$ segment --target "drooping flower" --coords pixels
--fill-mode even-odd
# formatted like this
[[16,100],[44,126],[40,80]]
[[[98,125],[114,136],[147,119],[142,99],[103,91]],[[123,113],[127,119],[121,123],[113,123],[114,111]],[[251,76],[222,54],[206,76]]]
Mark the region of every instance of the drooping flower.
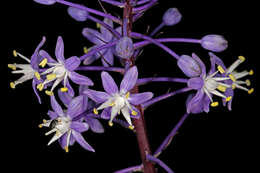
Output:
[[39,125],[40,128],[45,127],[49,127],[51,130],[44,134],[47,135],[45,136],[55,133],[53,137],[51,139],[48,144],[49,145],[58,140],[59,140],[59,143],[63,149],[67,152],[69,151],[69,146],[74,144],[75,141],[79,143],[83,148],[89,151],[95,152],[95,151],[84,139],[81,133],[85,132],[89,129],[89,125],[86,123],[79,120],[75,121],[74,118],[82,113],[84,110],[82,106],[83,102],[83,96],[79,96],[72,99],[68,105],[68,109],[64,111],[60,105],[59,105],[54,96],[51,96],[51,103],[52,109],[55,111],[49,111],[48,114],[50,116],[50,120],[43,120],[43,123]]
[[46,75],[46,80],[45,80],[41,83],[37,85],[37,87],[40,91],[43,90],[43,89],[45,85],[53,82],[52,86],[50,91],[46,89],[46,94],[51,95],[53,95],[53,91],[57,86],[59,83],[63,82],[63,88],[61,88],[61,91],[65,92],[69,92],[73,95],[74,92],[70,84],[68,79],[71,79],[74,83],[82,85],[89,85],[89,86],[93,85],[93,82],[87,77],[79,74],[75,72],[75,70],[80,64],[80,60],[77,56],[73,56],[65,60],[64,55],[64,44],[62,38],[63,37],[58,37],[57,43],[56,46],[55,54],[58,61],[54,60],[46,51],[42,50],[38,53],[45,58],[40,62],[40,66],[44,67],[47,65],[51,67],[45,70],[45,71],[40,74],[42,75]]
[[109,125],[111,126],[113,125],[112,120],[121,112],[129,125],[130,130],[134,128],[132,124],[131,118],[139,118],[140,114],[139,110],[135,106],[139,105],[152,98],[153,94],[150,92],[138,93],[134,94],[130,94],[130,90],[135,86],[138,76],[138,72],[136,66],[129,69],[125,74],[123,79],[120,85],[120,91],[118,88],[112,77],[106,72],[102,72],[101,76],[104,89],[106,92],[97,91],[89,89],[84,92],[87,96],[96,102],[96,103],[101,104],[98,108],[93,110],[95,114],[98,114],[98,111],[104,109],[100,117],[109,117]]
[[224,37],[220,35],[211,34],[209,35],[204,36],[201,40],[201,46],[205,49],[216,52],[221,52],[225,50],[228,46],[228,42],[227,41]]
[[120,57],[121,58],[125,59],[129,59],[134,53],[134,45],[132,39],[126,36],[121,38],[120,38],[117,43],[115,47],[115,51],[116,55]]
[[180,21],[182,17],[182,16],[178,9],[176,8],[170,8],[164,13],[163,18],[163,23],[168,26],[172,26],[175,25],[180,22]]
[[89,13],[85,10],[84,10],[77,8],[73,7],[69,7],[68,9],[68,13],[71,17],[77,21],[82,22],[87,20]]
[[47,38],[43,37],[41,42],[38,45],[30,59],[19,53],[14,50],[13,53],[14,57],[19,57],[26,61],[29,64],[15,64],[17,63],[12,64],[8,64],[8,67],[12,69],[13,70],[12,73],[15,74],[23,74],[23,76],[19,78],[19,79],[15,81],[10,83],[10,87],[14,89],[17,86],[15,85],[21,84],[29,80],[32,80],[32,85],[34,92],[36,95],[38,99],[39,103],[41,103],[41,100],[38,93],[37,92],[36,85],[40,83],[42,80],[39,73],[39,69],[38,65],[42,58],[39,54],[39,50],[43,45],[45,43],[46,39]]
[[[96,30],[89,28],[84,28],[82,32],[83,36],[87,38],[88,40],[94,44],[94,46],[89,49],[91,49],[105,44],[113,40],[114,38],[113,34],[111,32],[101,25],[97,25],[100,30],[100,32]],[[113,47],[109,47],[111,48],[104,49],[98,52],[92,56],[85,59],[83,63],[86,65],[88,65],[90,64],[95,60],[99,58],[101,58],[102,62],[104,66],[112,66],[114,63]],[[109,19],[105,18],[104,21],[104,22],[112,28],[113,28],[113,21]],[[87,53],[87,51],[84,52]]]

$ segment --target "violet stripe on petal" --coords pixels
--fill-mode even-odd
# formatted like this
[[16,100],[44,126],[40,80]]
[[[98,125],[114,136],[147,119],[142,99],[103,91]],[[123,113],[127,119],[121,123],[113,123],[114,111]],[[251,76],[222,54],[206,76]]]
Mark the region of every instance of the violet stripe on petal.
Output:
[[135,65],[134,67],[130,68],[126,73],[122,81],[121,82],[120,87],[120,91],[124,91],[126,92],[132,89],[135,85],[138,77],[138,73],[137,68]]
[[88,130],[89,129],[89,125],[86,123],[81,122],[77,121],[73,121],[72,123],[71,121],[70,128],[76,131],[81,133]]
[[129,99],[130,103],[135,104],[133,105],[138,105],[147,101],[153,97],[153,93],[149,92],[145,92],[143,93],[131,94]]
[[65,61],[64,54],[64,44],[63,40],[61,36],[59,36],[57,40],[56,48],[55,51],[55,55],[58,61],[61,63]]
[[63,110],[56,100],[55,97],[56,96],[52,96],[50,97],[51,99],[51,104],[52,108],[59,116],[63,116],[64,114]]
[[65,68],[70,71],[74,71],[80,64],[80,62],[81,62],[79,58],[75,56],[74,56],[72,57],[71,57],[65,60]]
[[73,98],[70,103],[68,107],[67,114],[72,119],[78,115],[82,113],[83,113],[84,109],[83,111],[83,98],[85,97],[81,96],[76,96],[78,97]]
[[70,72],[69,75],[70,78],[74,83],[82,85],[86,85],[91,86],[95,84],[93,83],[92,80],[85,76],[79,74],[75,72]]
[[103,87],[108,94],[112,95],[118,92],[118,88],[113,78],[106,72],[102,72],[101,76],[102,80]]
[[105,102],[109,97],[109,95],[105,92],[97,91],[89,89],[85,90],[83,93],[85,94],[90,98],[96,102],[99,103]]
[[79,144],[85,149],[90,151],[95,152],[95,151],[85,140],[81,134],[73,130],[72,131],[72,135]]

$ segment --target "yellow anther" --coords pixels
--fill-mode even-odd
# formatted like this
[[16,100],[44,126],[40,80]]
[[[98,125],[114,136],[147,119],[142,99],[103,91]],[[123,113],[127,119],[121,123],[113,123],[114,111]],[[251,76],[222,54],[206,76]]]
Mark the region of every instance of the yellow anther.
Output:
[[109,121],[108,124],[111,128],[113,126],[113,122]]
[[222,68],[219,64],[219,66],[217,66],[218,71],[222,74],[226,72],[225,71],[223,68],[223,66]]
[[252,94],[254,92],[254,88],[250,88],[252,89],[248,90],[248,94]]
[[10,87],[13,89],[15,89],[15,83],[14,82],[10,82]]
[[211,105],[212,107],[216,107],[220,104],[217,102],[212,102]]
[[115,102],[112,102],[112,104],[111,102],[109,106],[113,107],[115,104]]
[[131,114],[135,116],[138,114],[136,111],[132,111]]
[[236,79],[233,74],[229,74],[229,78],[234,82],[236,81]]
[[101,24],[100,23],[96,23],[96,27],[99,29],[101,26]]
[[253,75],[254,73],[253,69],[252,71],[251,69],[249,72],[249,75]]
[[131,130],[134,130],[134,126],[133,125],[129,125],[129,127],[127,127]]
[[43,119],[43,123],[47,123],[47,120]]
[[51,81],[52,80],[56,78],[56,74],[52,73],[53,74],[50,74],[46,76],[47,80]]
[[233,90],[237,87],[236,86],[235,84],[232,84],[232,88]]
[[251,84],[250,80],[246,79],[248,80],[245,81],[247,86],[250,86]]
[[52,91],[46,90],[45,93],[50,96],[53,96],[54,93]]
[[238,57],[241,62],[244,62],[245,61],[245,57],[244,56],[240,56]]
[[8,64],[8,68],[13,69],[11,70],[16,70],[16,68],[15,64]]
[[38,127],[41,128],[44,126],[41,124],[39,124]]
[[127,92],[125,96],[127,100],[129,98],[130,94],[130,92]]
[[13,56],[16,57],[17,57],[17,53],[16,50],[13,50]]
[[89,50],[86,46],[84,48],[83,46],[83,51],[86,55],[89,51]]
[[226,98],[226,102],[229,102],[232,98],[232,96],[230,96]]
[[68,146],[65,146],[64,148],[66,153],[70,152],[69,151],[69,150]]
[[95,107],[93,110],[94,114],[98,115],[98,111]]
[[217,89],[223,92],[225,92],[227,88],[226,87],[222,85],[218,85]]
[[41,68],[45,67],[48,62],[48,60],[49,59],[45,58],[40,62],[39,66],[43,67]]
[[63,92],[67,92],[68,90],[68,88],[66,87],[60,88],[60,91]]
[[40,80],[41,78],[39,73],[37,72],[34,73],[34,74],[37,80]]
[[45,84],[41,83],[37,85],[37,89],[40,91],[42,91],[44,87],[44,85]]

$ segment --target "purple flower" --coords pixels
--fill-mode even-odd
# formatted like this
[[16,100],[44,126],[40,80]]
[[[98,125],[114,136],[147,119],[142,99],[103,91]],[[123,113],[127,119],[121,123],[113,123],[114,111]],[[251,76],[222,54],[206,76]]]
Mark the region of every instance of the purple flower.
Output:
[[82,22],[87,20],[89,14],[88,13],[86,10],[84,10],[77,8],[73,7],[69,7],[68,9],[68,13],[71,17],[77,21]]
[[[95,45],[89,49],[91,49],[103,45],[113,40],[114,37],[112,33],[108,30],[102,26],[97,25],[100,27],[100,32],[96,30],[89,28],[84,28],[82,32],[83,36],[85,37],[91,42]],[[102,62],[104,66],[110,66],[114,64],[113,47],[105,49],[104,49],[92,56],[84,60],[84,64],[86,65],[90,64],[95,60],[101,57],[102,57]],[[104,21],[104,22],[113,28],[113,21],[105,18]]]
[[182,16],[177,8],[170,8],[164,13],[163,18],[163,23],[168,26],[172,26],[175,25],[180,22],[180,21],[182,17]]
[[102,72],[101,76],[104,89],[106,92],[97,91],[89,89],[84,92],[87,96],[96,102],[96,103],[101,104],[97,109],[94,109],[94,113],[98,115],[98,111],[104,109],[100,117],[106,117],[111,120],[109,120],[109,125],[111,126],[113,125],[112,120],[121,112],[128,123],[130,130],[134,128],[131,121],[131,117],[134,118],[139,118],[140,114],[139,110],[135,106],[139,105],[145,102],[153,97],[153,95],[151,92],[147,92],[134,94],[130,94],[130,90],[135,86],[138,77],[138,73],[136,65],[128,70],[125,74],[123,79],[120,85],[120,91],[112,78],[107,72]]
[[40,91],[43,90],[44,86],[53,82],[52,86],[50,91],[46,90],[46,94],[51,95],[53,95],[53,91],[58,84],[62,82],[63,82],[64,87],[60,89],[62,90],[60,91],[66,92],[68,91],[73,95],[74,92],[68,80],[69,79],[71,79],[74,83],[82,85],[89,85],[89,86],[93,85],[93,83],[88,77],[84,76],[81,75],[73,71],[80,65],[80,60],[77,56],[73,56],[65,60],[64,55],[64,44],[62,38],[63,37],[58,37],[58,38],[56,46],[55,54],[58,61],[54,60],[46,51],[42,50],[38,53],[45,58],[38,64],[44,68],[46,64],[51,67],[45,70],[45,71],[40,74],[42,75],[46,75],[46,80],[45,80],[41,83],[37,85],[37,87]]
[[33,0],[36,2],[40,4],[49,5],[51,5],[55,3],[57,1],[55,0]]
[[59,140],[59,142],[62,148],[64,148],[67,153],[69,149],[69,146],[74,144],[75,140],[76,141],[85,149],[94,152],[96,151],[86,142],[81,134],[81,133],[86,131],[89,129],[89,125],[87,123],[80,121],[74,121],[73,119],[77,116],[81,114],[84,110],[82,106],[83,102],[83,96],[79,96],[72,99],[70,102],[66,111],[63,110],[56,100],[54,96],[51,96],[51,103],[52,109],[55,111],[49,111],[48,114],[50,116],[50,120],[43,120],[43,123],[39,125],[40,129],[42,127],[48,127],[52,129],[44,135],[49,135],[53,133],[55,133],[51,140],[49,141],[48,145],[49,145],[57,140]]
[[207,35],[205,36],[201,39],[201,43],[202,47],[208,50],[216,52],[221,52],[225,50],[228,46],[228,42],[227,41],[223,36],[219,35],[218,35],[210,34],[212,35]]
[[125,36],[125,37],[120,38],[117,43],[115,47],[115,51],[116,55],[120,57],[121,58],[125,59],[129,59],[134,53],[134,47],[133,42],[131,38]]
[[[29,64],[15,64],[17,63],[12,64],[8,64],[8,67],[12,69],[13,70],[12,73],[17,74],[23,74],[23,76],[19,78],[19,79],[15,81],[10,83],[11,88],[13,88],[13,90],[16,86],[17,85],[25,82],[29,80],[32,80],[32,83],[33,89],[38,99],[39,103],[41,103],[41,100],[36,89],[36,85],[40,82],[42,81],[42,80],[39,73],[38,63],[42,60],[42,58],[39,54],[39,50],[43,45],[45,43],[46,39],[47,38],[43,37],[42,40],[37,47],[34,52],[32,56],[31,55],[31,60],[19,53],[14,50],[13,53],[15,57],[19,57],[25,60]],[[19,70],[16,69],[18,68]]]

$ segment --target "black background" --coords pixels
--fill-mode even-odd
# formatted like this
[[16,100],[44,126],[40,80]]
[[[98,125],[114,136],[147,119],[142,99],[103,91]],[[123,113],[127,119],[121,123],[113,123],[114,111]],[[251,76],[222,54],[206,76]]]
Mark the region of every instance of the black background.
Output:
[[[61,35],[65,43],[65,54],[67,58],[73,55],[82,56],[82,47],[91,45],[81,34],[82,27],[95,27],[94,23],[90,21],[79,23],[70,18],[66,11],[67,7],[59,4],[51,6],[40,5],[30,1],[22,1],[16,0],[7,2],[1,7],[8,10],[1,11],[1,27],[2,33],[1,42],[3,43],[1,59],[1,73],[5,80],[1,82],[2,90],[2,101],[1,106],[6,111],[1,113],[1,144],[5,144],[1,150],[2,163],[8,167],[8,172],[18,168],[22,171],[57,171],[68,170],[90,172],[110,172],[140,163],[138,149],[135,136],[132,132],[117,125],[111,129],[103,122],[106,132],[102,134],[95,134],[89,131],[85,135],[86,140],[95,148],[96,152],[92,153],[84,150],[77,144],[71,147],[69,153],[65,153],[57,143],[47,146],[50,137],[43,136],[47,129],[39,129],[38,125],[43,118],[47,118],[46,112],[50,108],[48,97],[42,94],[44,103],[39,105],[35,96],[33,95],[30,81],[20,85],[13,91],[9,86],[9,82],[17,79],[18,75],[11,75],[10,70],[7,70],[7,63],[22,62],[12,57],[12,50],[15,49],[29,58],[44,34],[47,39],[44,49],[54,56],[54,52],[57,36]],[[134,31],[145,32],[148,26],[154,29],[161,21],[161,15],[170,7],[177,7],[183,15],[183,19],[178,25],[162,29],[162,37],[183,37],[200,38],[207,34],[222,34],[229,42],[229,48],[224,52],[218,53],[227,65],[231,64],[239,55],[243,55],[247,58],[245,63],[239,67],[240,71],[253,68],[255,74],[251,79],[255,92],[251,95],[237,89],[233,104],[233,109],[230,113],[223,105],[212,109],[210,113],[206,114],[191,115],[187,120],[168,148],[159,158],[166,162],[176,173],[187,172],[234,172],[243,170],[247,172],[258,172],[254,168],[255,164],[259,161],[256,148],[259,135],[257,116],[259,117],[256,85],[257,77],[258,41],[259,37],[257,25],[258,21],[255,9],[256,4],[245,2],[238,2],[227,4],[227,1],[217,1],[205,2],[201,1],[191,2],[187,0],[159,0],[160,4],[151,9],[134,26]],[[146,111],[147,127],[153,152],[184,113],[187,94],[183,94],[163,101],[153,106]],[[176,66],[176,61],[161,49],[151,45],[144,49],[144,53],[137,62],[140,73],[139,77],[160,76],[185,77]],[[179,54],[186,54],[197,53],[208,66],[209,60],[206,50],[202,49],[200,45],[178,44],[171,43],[167,45]],[[139,90],[144,91],[151,90],[157,95],[166,93],[169,88],[173,90],[183,87],[185,85],[164,83],[166,84],[152,84]],[[101,9],[96,0],[85,1],[76,1],[92,8]],[[97,88],[101,89],[100,84],[100,73],[91,72],[87,74],[96,82]],[[106,9],[114,15],[121,15],[121,10],[109,9],[110,5],[105,5]],[[159,172],[164,172],[159,167]]]

